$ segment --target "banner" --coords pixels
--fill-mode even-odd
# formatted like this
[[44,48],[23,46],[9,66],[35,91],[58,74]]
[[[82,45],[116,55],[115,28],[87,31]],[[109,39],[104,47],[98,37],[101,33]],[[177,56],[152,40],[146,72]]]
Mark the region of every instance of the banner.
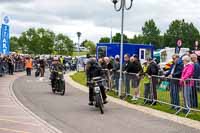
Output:
[[2,53],[8,55],[10,52],[10,39],[9,24],[8,26],[9,20],[7,16],[6,15],[3,19],[3,23],[1,27],[1,34],[0,38],[1,36],[0,41],[0,53]]
[[1,53],[6,54],[8,55],[10,52],[10,47],[9,32],[9,26],[4,24],[2,24],[1,31],[1,36],[0,49]]

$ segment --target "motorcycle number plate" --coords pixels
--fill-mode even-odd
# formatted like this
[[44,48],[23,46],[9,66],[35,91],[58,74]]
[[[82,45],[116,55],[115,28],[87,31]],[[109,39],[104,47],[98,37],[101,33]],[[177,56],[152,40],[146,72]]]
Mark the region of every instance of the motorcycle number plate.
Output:
[[100,92],[100,88],[99,87],[95,87],[95,92],[98,92],[96,93]]

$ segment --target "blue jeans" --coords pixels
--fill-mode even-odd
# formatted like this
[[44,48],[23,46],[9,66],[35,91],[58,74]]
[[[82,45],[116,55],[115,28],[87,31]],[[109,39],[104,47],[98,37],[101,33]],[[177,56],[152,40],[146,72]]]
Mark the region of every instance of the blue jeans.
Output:
[[119,87],[119,78],[115,78],[115,84],[116,90],[118,93]]
[[177,81],[171,81],[170,91],[171,103],[172,105],[176,105],[179,106],[180,105],[179,94],[179,82]]
[[144,86],[144,96],[145,100],[150,100],[151,96],[150,85],[150,83],[145,83]]
[[187,108],[191,108],[192,98],[192,87],[188,86],[187,85],[184,89],[184,95],[185,107]]
[[130,80],[129,76],[125,76],[125,86],[126,96],[130,95]]

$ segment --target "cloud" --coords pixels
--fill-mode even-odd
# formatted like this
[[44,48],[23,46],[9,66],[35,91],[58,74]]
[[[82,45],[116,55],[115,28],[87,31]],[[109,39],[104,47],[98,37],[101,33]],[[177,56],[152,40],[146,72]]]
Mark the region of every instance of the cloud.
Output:
[[28,3],[27,2],[35,1],[33,0],[0,0],[1,5],[3,3],[26,3],[24,2]]
[[[68,34],[76,40],[75,32],[79,31],[83,32],[83,39],[89,39],[97,41],[99,37],[104,36],[109,36],[110,32],[110,28],[113,26],[114,32],[120,32],[121,22],[121,12],[114,11],[114,7],[110,0],[48,0],[29,0],[26,2],[24,2],[28,0],[0,0],[0,3],[6,3],[0,6],[0,10],[6,13],[11,17],[13,30],[12,31],[13,34],[18,34],[24,30],[30,27],[40,27],[44,26],[57,32],[60,32]],[[154,19],[157,25],[161,30],[164,33],[173,19],[184,19],[189,22],[193,22],[200,29],[200,16],[199,18],[200,10],[200,0],[178,0],[174,1],[164,0],[134,0],[133,6],[130,11],[125,11],[125,23],[124,25],[125,33],[131,36],[142,32],[141,29],[145,21],[149,19]]]

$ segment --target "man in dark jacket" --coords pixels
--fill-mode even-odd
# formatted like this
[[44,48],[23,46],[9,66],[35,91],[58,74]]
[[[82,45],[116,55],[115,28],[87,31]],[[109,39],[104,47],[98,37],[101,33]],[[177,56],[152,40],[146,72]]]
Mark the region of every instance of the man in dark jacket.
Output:
[[[152,77],[154,74],[155,76],[158,75],[159,70],[158,65],[154,62],[152,58],[148,58],[147,60],[149,65],[147,69],[147,73],[152,80],[152,84],[153,98],[152,96],[153,100],[157,100],[157,93],[156,86],[158,83],[157,77]],[[155,104],[157,103],[153,101],[154,106]]]
[[178,79],[181,78],[182,71],[183,69],[183,65],[182,61],[179,56],[179,55],[176,54],[172,56],[173,62],[172,66],[171,64],[170,70],[165,74],[166,77],[173,78],[177,78],[177,81],[176,79],[171,79],[170,82],[170,90],[171,104],[174,105],[176,106],[172,106],[172,109],[178,109],[177,105],[178,106],[180,105],[179,94],[179,81]]
[[131,76],[127,73],[132,73],[133,69],[131,68],[133,68],[133,64],[130,62],[130,58],[128,54],[125,54],[124,57],[124,61],[125,61],[123,65],[124,79],[125,84],[126,96],[129,96],[130,94],[130,82]]
[[132,86],[134,89],[135,90],[133,96],[132,100],[138,100],[139,96],[139,91],[140,77],[139,75],[141,74],[143,70],[140,62],[137,55],[133,55],[130,59],[130,61],[132,65],[132,73],[134,73],[130,75],[132,80]]
[[[102,77],[102,73],[103,74],[101,66],[97,63],[96,58],[91,58],[88,62],[86,68],[86,73],[88,82],[89,82],[93,79],[91,78],[98,77]],[[94,93],[94,89],[92,85],[89,85],[89,105],[93,106],[91,105],[93,105],[94,97],[93,98]],[[105,104],[107,103],[106,99],[107,97],[105,91],[105,89],[102,83],[99,84],[102,96],[104,103]]]
[[112,69],[114,73],[113,74],[115,82],[116,90],[117,93],[119,89],[119,72],[118,72],[120,69],[120,59],[119,55],[116,55],[115,57],[114,66],[113,64],[113,69]]

